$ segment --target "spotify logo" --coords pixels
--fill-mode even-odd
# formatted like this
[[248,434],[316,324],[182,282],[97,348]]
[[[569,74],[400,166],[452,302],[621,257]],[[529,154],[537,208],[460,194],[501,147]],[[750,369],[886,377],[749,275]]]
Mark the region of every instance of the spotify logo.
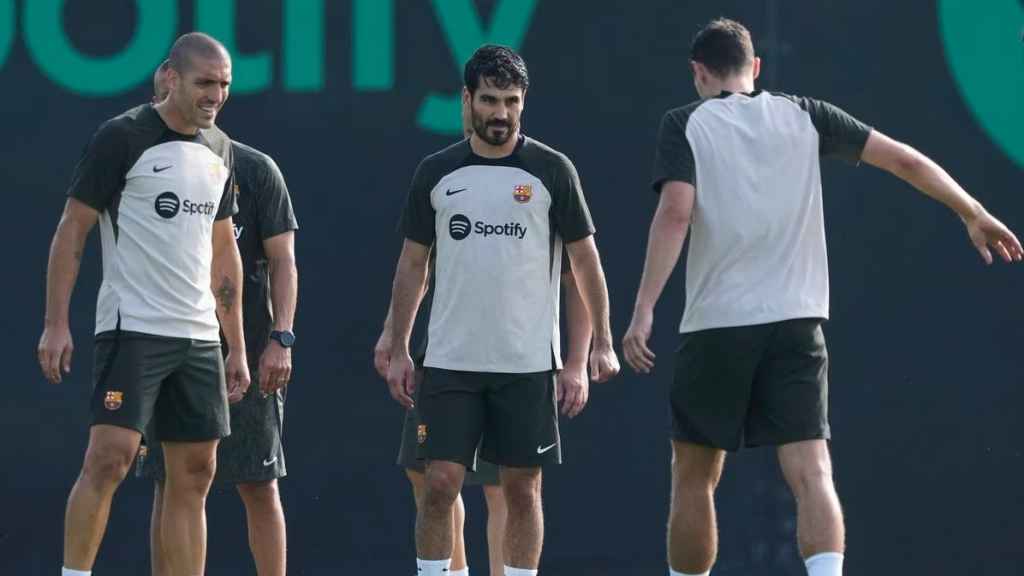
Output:
[[170,219],[177,215],[180,209],[180,201],[177,195],[170,191],[159,194],[155,201],[155,210],[158,215],[165,219]]
[[461,214],[457,214],[452,216],[449,222],[449,232],[453,240],[464,240],[470,233],[472,224],[468,217]]

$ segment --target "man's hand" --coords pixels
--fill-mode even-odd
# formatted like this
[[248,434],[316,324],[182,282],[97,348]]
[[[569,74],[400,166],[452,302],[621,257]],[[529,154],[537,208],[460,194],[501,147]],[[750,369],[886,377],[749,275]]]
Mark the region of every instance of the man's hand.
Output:
[[250,386],[251,382],[250,375],[247,364],[247,359],[244,353],[238,353],[230,352],[226,360],[225,365],[226,379],[229,403],[234,403],[240,401],[244,396]]
[[654,366],[655,354],[648,348],[647,343],[651,334],[653,319],[653,314],[649,311],[636,310],[634,314],[630,325],[623,340],[623,351],[626,362],[639,374],[649,374]]
[[276,340],[271,339],[267,344],[261,356],[259,366],[259,389],[262,394],[269,395],[286,386],[290,380],[292,368],[292,359],[291,348],[282,347]]
[[73,343],[69,327],[65,324],[60,326],[49,326],[45,327],[37,348],[37,355],[43,375],[52,383],[60,383],[62,379],[62,373],[70,373],[73,348]]
[[573,365],[567,363],[557,375],[557,391],[562,414],[572,418],[582,412],[589,399],[589,383],[585,362]]
[[590,357],[590,376],[592,381],[599,383],[606,382],[618,374],[620,370],[620,364],[609,339],[605,340],[600,340],[595,339],[592,351]]
[[973,217],[963,220],[971,240],[985,262],[989,265],[994,261],[990,248],[994,250],[1005,262],[1020,262],[1024,256],[1024,251],[1018,239],[1006,226],[982,208]]
[[391,352],[387,374],[387,382],[391,396],[406,409],[410,409],[414,407],[413,395],[416,388],[414,364],[408,352]]
[[390,330],[382,330],[382,331],[373,351],[373,356],[374,366],[379,376],[387,381],[392,344],[392,340]]

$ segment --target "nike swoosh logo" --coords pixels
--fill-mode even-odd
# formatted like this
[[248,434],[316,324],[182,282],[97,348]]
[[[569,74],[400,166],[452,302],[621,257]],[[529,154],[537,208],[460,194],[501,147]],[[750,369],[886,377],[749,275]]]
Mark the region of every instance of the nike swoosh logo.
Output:
[[450,196],[464,191],[468,189],[464,188],[463,188],[461,189],[454,190],[448,189],[446,192],[446,196]]
[[274,456],[273,458],[263,460],[263,466],[270,466],[276,462],[278,457]]
[[174,165],[169,165],[161,167],[154,165],[152,169],[154,173],[158,173],[166,170],[172,167]]
[[557,442],[555,443],[550,445],[546,447],[544,447],[538,446],[536,450],[538,454],[542,454],[550,450],[556,446],[557,446]]

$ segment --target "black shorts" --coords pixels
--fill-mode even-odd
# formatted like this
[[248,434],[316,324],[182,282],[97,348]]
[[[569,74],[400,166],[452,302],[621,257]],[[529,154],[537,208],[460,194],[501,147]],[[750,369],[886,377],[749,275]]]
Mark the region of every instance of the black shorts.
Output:
[[[423,473],[425,469],[425,460],[418,458],[417,453],[418,440],[417,435],[418,427],[420,423],[417,410],[414,408],[407,411],[403,420],[402,436],[396,463],[403,468]],[[475,470],[467,469],[464,485],[476,485],[495,486],[500,485],[500,470],[498,466],[477,457]]]
[[427,367],[420,387],[418,408],[421,421],[417,427],[418,457],[422,459],[458,462],[474,470],[477,457],[500,466],[515,467],[536,467],[561,461],[555,392],[555,373],[551,371],[518,374],[453,371]]
[[98,334],[95,341],[94,386],[92,400],[93,424],[112,425],[144,432],[149,428],[162,440],[182,442],[209,441],[227,436],[230,432],[225,375],[220,342],[164,337],[117,330]]
[[734,451],[743,446],[779,445],[811,439],[828,439],[830,435],[828,420],[828,356],[820,319],[799,319],[759,325],[712,329],[683,334],[676,361],[674,382],[670,394],[674,439]]
[[[225,438],[218,444],[216,474],[213,482],[231,484],[265,482],[285,477],[286,469],[282,441],[285,389],[264,397],[258,389],[258,372],[252,371],[252,384],[242,400],[230,406],[230,421],[231,435]],[[136,471],[138,476],[162,481],[165,476],[163,453],[156,438],[150,438],[146,441],[150,448],[141,453]]]

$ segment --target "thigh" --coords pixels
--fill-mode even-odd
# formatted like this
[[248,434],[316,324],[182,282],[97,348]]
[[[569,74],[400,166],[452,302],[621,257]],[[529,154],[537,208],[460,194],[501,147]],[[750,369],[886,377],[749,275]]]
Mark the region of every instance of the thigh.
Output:
[[223,359],[220,342],[190,341],[186,357],[180,366],[166,380],[157,403],[154,416],[155,423],[154,430],[155,437],[162,442],[201,442],[223,438],[230,433],[229,414]]
[[[264,396],[257,385],[253,384],[240,401],[230,406],[230,435],[222,439],[218,445],[216,482],[233,484],[246,483],[263,483],[286,476],[285,458],[282,442],[284,396],[278,392]],[[253,375],[253,382],[258,382],[258,375]]]
[[416,427],[416,436],[419,458],[429,461],[457,462],[468,469],[474,469],[477,449],[484,426],[485,410],[484,396],[479,380],[474,373],[431,368],[425,368],[418,397],[419,422]]
[[828,401],[828,355],[820,319],[802,319],[779,322],[755,378],[750,411],[747,423],[747,444],[752,446],[767,445],[779,445],[808,440],[830,438],[827,409]]
[[745,422],[756,369],[765,349],[769,327],[758,325],[704,330],[683,334],[677,355],[673,381],[670,391],[670,402],[673,424],[673,437],[675,441],[734,451],[743,444]]
[[534,373],[514,374],[487,374],[479,376],[487,381],[487,420],[481,450],[481,458],[503,467],[538,467],[546,464],[562,462],[555,393],[555,374],[552,370]]
[[109,425],[144,432],[152,417],[163,382],[177,367],[181,361],[186,340],[165,338],[118,331],[98,335],[95,342],[94,359],[94,386],[91,403],[93,425]]

